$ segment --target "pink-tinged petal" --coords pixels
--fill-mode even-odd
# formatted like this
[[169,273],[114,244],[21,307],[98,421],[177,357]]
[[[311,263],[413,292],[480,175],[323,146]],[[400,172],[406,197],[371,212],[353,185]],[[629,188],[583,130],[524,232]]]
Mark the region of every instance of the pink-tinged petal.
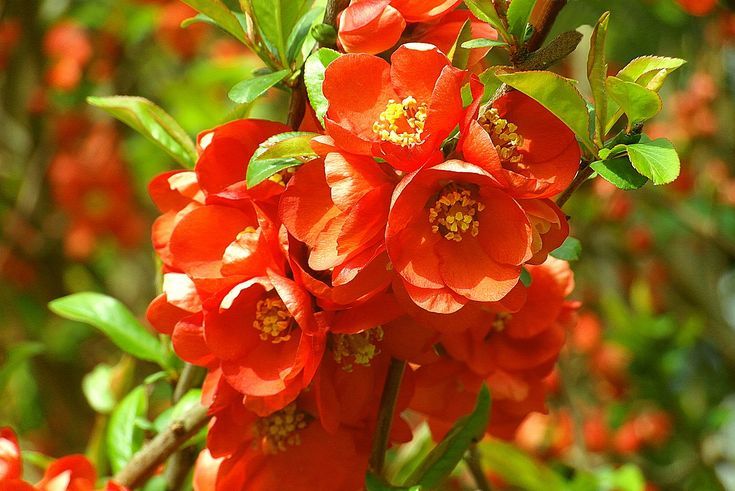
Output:
[[316,271],[322,271],[330,269],[337,266],[347,257],[347,253],[341,254],[338,249],[338,241],[342,228],[348,217],[348,214],[340,214],[330,220],[315,239],[313,248],[310,252],[309,257],[308,264],[310,268]]
[[437,252],[440,259],[440,265],[441,277],[449,288],[468,299],[481,302],[491,302],[500,300],[513,289],[518,282],[520,274],[520,266],[501,265],[490,258],[475,239],[468,238],[458,242],[443,239],[437,245]]
[[190,277],[184,274],[178,273],[165,273],[163,277],[162,291],[166,296],[167,302],[178,308],[191,313],[200,312],[202,307],[201,299],[196,289],[196,286]]
[[203,196],[198,184],[196,174],[192,171],[169,171],[155,177],[150,183],[148,187],[149,194],[156,205],[161,212],[165,212],[171,210],[179,210],[183,208],[192,201],[196,201],[203,202]]

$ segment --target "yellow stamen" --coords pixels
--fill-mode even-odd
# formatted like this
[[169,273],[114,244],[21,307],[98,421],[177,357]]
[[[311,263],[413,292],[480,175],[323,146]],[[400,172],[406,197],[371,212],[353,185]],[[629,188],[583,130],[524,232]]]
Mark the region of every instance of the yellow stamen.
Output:
[[381,352],[377,347],[377,343],[383,340],[384,332],[379,325],[378,327],[354,334],[336,334],[332,336],[332,351],[334,359],[341,367],[345,371],[350,372],[354,369],[354,365],[369,366],[373,358],[375,358]]
[[423,103],[419,104],[414,97],[409,96],[399,103],[392,99],[388,101],[385,111],[379,115],[379,120],[373,123],[373,132],[379,136],[381,140],[391,142],[404,147],[409,147],[422,143],[425,124],[428,114],[427,104]]
[[260,339],[265,341],[269,340],[275,344],[290,340],[293,327],[293,319],[290,313],[281,299],[276,296],[272,296],[258,301],[256,305],[256,315],[253,323],[253,327],[260,331]]
[[493,141],[497,152],[504,167],[514,171],[525,170],[527,167],[523,160],[523,156],[518,149],[523,145],[524,141],[523,137],[519,134],[517,125],[506,120],[500,117],[496,108],[490,108],[483,113],[479,118],[479,122],[483,128],[487,131]]
[[281,185],[285,187],[286,185],[294,174],[297,168],[298,167],[289,167],[281,170],[270,176],[268,179]]
[[286,451],[289,447],[301,444],[301,438],[298,432],[306,427],[308,423],[306,413],[298,410],[294,402],[283,409],[272,414],[257,421],[256,426],[257,435],[262,438],[263,447],[265,452],[272,454]]
[[432,226],[432,231],[443,236],[446,240],[461,241],[465,233],[469,233],[473,238],[479,234],[479,224],[478,215],[486,206],[472,198],[472,190],[453,183],[444,187],[434,205],[429,210],[429,222]]
[[492,324],[493,329],[498,332],[504,331],[513,316],[509,313],[501,312],[496,314],[495,318]]

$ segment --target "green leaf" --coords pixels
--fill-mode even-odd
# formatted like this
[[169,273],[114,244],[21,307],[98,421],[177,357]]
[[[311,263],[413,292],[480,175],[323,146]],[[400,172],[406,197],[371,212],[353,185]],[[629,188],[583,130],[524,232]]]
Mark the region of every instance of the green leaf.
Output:
[[550,468],[529,456],[513,445],[493,439],[484,441],[477,446],[480,455],[483,468],[489,470],[498,475],[508,484],[514,487],[526,491],[568,491],[568,487],[563,478]]
[[405,487],[398,487],[387,484],[378,476],[370,472],[367,473],[366,478],[365,487],[367,491],[421,491],[421,486]]
[[491,25],[500,33],[506,34],[505,28],[498,13],[495,8],[492,0],[464,0],[466,5],[478,19]]
[[284,79],[290,73],[289,70],[281,70],[276,72],[251,78],[240,82],[232,87],[228,94],[229,99],[237,103],[247,104],[252,102],[272,87]]
[[1,394],[14,372],[24,364],[28,360],[44,351],[44,347],[41,343],[33,342],[23,342],[14,346],[7,351],[4,362],[0,368],[0,392]]
[[404,485],[411,486],[418,485],[426,489],[437,489],[438,485],[445,480],[463,457],[471,444],[482,438],[488,423],[491,401],[489,390],[484,384],[478,396],[476,405],[472,413],[457,420],[445,437],[429,454]]
[[618,72],[617,77],[623,80],[640,83],[642,77],[653,72],[656,73],[662,70],[669,74],[684,65],[686,61],[682,59],[656,56],[643,56],[634,59]]
[[144,433],[136,423],[136,419],[146,417],[148,403],[145,389],[140,386],[132,391],[119,403],[110,416],[107,433],[107,451],[113,472],[117,473],[128,463],[136,451],[140,449],[143,443]]
[[315,155],[308,143],[316,134],[303,132],[286,132],[271,137],[261,144],[254,153],[248,165],[246,176],[246,181],[248,188],[252,188],[281,170],[300,165]]
[[[298,58],[313,26],[316,20],[323,15],[324,9],[319,7],[307,11],[298,21],[291,32],[287,40],[287,51],[286,55],[289,63],[294,63]],[[316,42],[315,38],[311,38],[311,44],[306,46],[306,49],[311,50]]]
[[608,95],[612,98],[627,116],[628,120],[628,131],[630,131],[634,125],[647,121],[657,115],[662,110],[662,103],[661,99],[657,93],[633,82],[625,81],[615,77],[608,77],[605,83]]
[[51,311],[65,318],[86,323],[98,328],[120,348],[137,358],[158,363],[162,368],[167,368],[166,350],[156,337],[149,332],[122,303],[111,297],[98,293],[88,292],[74,294],[51,301],[48,305]]
[[655,185],[670,183],[678,177],[680,170],[680,163],[678,155],[672,143],[664,138],[651,141],[647,141],[636,144],[627,145],[628,154],[634,168],[643,175],[652,180]]
[[305,14],[310,5],[309,0],[250,0],[255,23],[265,39],[275,50],[282,62],[284,67],[288,65],[288,38],[301,17]]
[[230,9],[220,0],[183,0],[183,2],[212,20],[217,25],[243,43],[248,44],[247,37],[245,32],[242,26]]
[[514,36],[521,44],[524,40],[525,34],[529,18],[536,2],[535,0],[513,0],[510,4],[507,12],[508,28],[510,34]]
[[112,96],[110,97],[88,97],[87,102],[91,105],[101,108],[116,118],[129,126],[157,145],[183,166],[192,169],[198,158],[195,145],[191,139],[175,120],[162,109],[150,101],[142,97],[120,96]]
[[532,282],[532,278],[530,274],[524,266],[521,270],[520,278],[520,282],[526,287],[530,286]]
[[560,76],[554,73],[546,71],[523,71],[511,73],[497,73],[497,77],[505,83],[534,99],[555,115],[571,129],[586,148],[595,153],[596,148],[590,137],[589,130],[590,120],[586,102],[575,86],[575,81]]
[[469,49],[463,47],[463,44],[471,38],[471,20],[466,20],[459,32],[458,36],[447,55],[453,66],[462,69],[466,69],[468,62],[470,53]]
[[112,411],[117,401],[112,391],[112,382],[113,370],[111,366],[104,364],[99,364],[91,372],[84,376],[82,383],[82,389],[85,396],[92,409],[101,414],[107,414]]
[[507,46],[506,42],[485,38],[477,38],[462,43],[461,47],[466,49],[485,48],[490,48],[500,46]]
[[321,48],[311,55],[306,61],[304,68],[304,81],[310,103],[316,114],[317,119],[324,125],[324,120],[328,107],[328,102],[323,93],[322,86],[328,65],[340,56],[339,52],[326,48]]
[[605,90],[605,82],[608,67],[606,59],[605,51],[607,32],[610,13],[606,11],[598,21],[592,34],[587,64],[587,74],[592,92],[595,110],[595,142],[599,148],[603,146],[605,135],[605,125],[607,121],[607,98]]
[[550,255],[558,259],[569,261],[574,261],[578,260],[581,254],[582,247],[580,241],[573,237],[567,237],[561,246],[550,253]]
[[591,164],[592,169],[597,172],[600,176],[620,189],[627,190],[633,190],[641,187],[649,180],[634,169],[629,159],[625,157],[621,157],[612,159],[597,161]]

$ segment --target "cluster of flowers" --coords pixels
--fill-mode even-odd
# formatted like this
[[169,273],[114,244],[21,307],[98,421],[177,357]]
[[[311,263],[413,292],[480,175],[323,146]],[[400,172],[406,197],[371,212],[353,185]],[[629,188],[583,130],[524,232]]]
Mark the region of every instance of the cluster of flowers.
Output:
[[[71,455],[63,457],[49,464],[41,480],[34,485],[22,479],[23,467],[21,452],[16,435],[10,428],[0,428],[0,491],[92,491],[96,489],[97,473],[90,461],[84,455]],[[119,485],[110,480],[102,490],[107,491],[128,491],[125,487]]]
[[[322,91],[330,104],[324,120],[326,131],[310,141],[317,158],[279,172],[249,189],[246,183],[247,164],[256,150],[272,145],[272,137],[292,130],[277,122],[237,119],[198,136],[199,158],[194,171],[174,171],[156,177],[149,192],[162,213],[153,227],[153,244],[163,264],[163,293],[152,302],[146,316],[160,332],[171,335],[175,350],[184,360],[208,368],[203,399],[213,417],[199,474],[215,479],[217,489],[300,489],[345,490],[361,488],[390,357],[408,361],[390,439],[397,443],[411,439],[410,426],[398,416],[406,409],[425,416],[438,439],[457,417],[470,412],[483,382],[493,391],[493,413],[488,432],[510,438],[527,413],[545,408],[543,379],[551,371],[579,305],[566,300],[574,285],[567,263],[546,256],[569,235],[566,217],[551,199],[570,183],[578,167],[581,153],[573,133],[551,113],[523,94],[511,92],[480,109],[482,87],[474,74],[452,67],[446,56],[431,44],[407,44],[396,49],[390,62],[367,54],[345,54],[327,67]],[[316,130],[317,124],[311,113],[300,129]],[[473,101],[463,105],[462,90],[469,83]],[[528,288],[520,280],[524,266],[532,282]],[[322,472],[324,461],[332,463],[328,477]],[[457,145],[444,145],[451,135]]]
[[[585,370],[590,376],[585,387],[576,387],[577,391],[584,391],[590,401],[579,408],[579,416],[584,442],[580,442],[588,452],[603,454],[632,455],[646,448],[661,446],[671,435],[671,416],[651,403],[634,407],[623,419],[612,424],[615,409],[626,403],[627,395],[634,389],[628,375],[628,368],[633,356],[627,349],[617,344],[603,339],[601,321],[592,313],[581,314],[577,325],[572,329],[567,346],[571,358],[583,365]],[[525,420],[516,432],[515,441],[520,447],[541,457],[566,457],[575,442],[573,418],[568,408],[563,406],[549,414],[535,414]],[[559,391],[559,377],[556,369],[546,380],[550,393]]]

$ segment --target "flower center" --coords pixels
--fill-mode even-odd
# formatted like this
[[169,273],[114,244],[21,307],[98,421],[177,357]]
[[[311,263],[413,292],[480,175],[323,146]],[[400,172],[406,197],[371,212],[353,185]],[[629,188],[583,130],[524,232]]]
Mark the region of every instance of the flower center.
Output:
[[483,113],[479,118],[479,122],[491,137],[504,168],[515,171],[524,170],[528,167],[523,161],[523,155],[519,152],[518,148],[523,145],[524,141],[523,137],[517,132],[518,128],[514,123],[511,123],[500,117],[496,108],[490,108]]
[[274,344],[290,340],[293,327],[293,319],[290,313],[281,299],[277,297],[268,297],[259,301],[256,305],[256,313],[253,327],[260,331],[260,339],[265,341],[269,340]]
[[443,188],[433,207],[429,209],[429,222],[432,226],[432,232],[442,235],[446,239],[458,242],[462,240],[464,234],[469,233],[473,238],[479,234],[479,224],[477,214],[485,208],[483,204],[472,198],[472,192],[468,189],[456,184],[452,183]]
[[273,454],[286,451],[289,447],[296,446],[301,444],[301,438],[299,434],[299,430],[305,429],[308,423],[306,413],[297,410],[295,402],[266,417],[259,419],[256,423],[256,429],[258,436],[262,438],[263,447],[265,453]]
[[344,371],[351,372],[355,365],[368,366],[374,357],[381,353],[377,347],[377,343],[383,340],[384,332],[380,325],[378,327],[354,334],[334,334],[332,338],[333,342],[332,351],[334,359],[341,367]]
[[268,179],[272,181],[285,187],[286,185],[294,174],[297,168],[298,167],[289,167],[281,170],[270,176]]
[[423,103],[419,104],[414,97],[410,96],[398,102],[392,99],[388,101],[385,111],[380,114],[379,120],[373,123],[373,132],[379,136],[381,140],[397,144],[403,147],[409,147],[421,143],[425,125],[428,114],[427,105]]
[[508,323],[513,318],[512,314],[503,312],[500,312],[496,314],[495,318],[492,323],[491,328],[485,336],[484,339],[485,341],[489,341],[495,333],[503,332],[506,328]]

